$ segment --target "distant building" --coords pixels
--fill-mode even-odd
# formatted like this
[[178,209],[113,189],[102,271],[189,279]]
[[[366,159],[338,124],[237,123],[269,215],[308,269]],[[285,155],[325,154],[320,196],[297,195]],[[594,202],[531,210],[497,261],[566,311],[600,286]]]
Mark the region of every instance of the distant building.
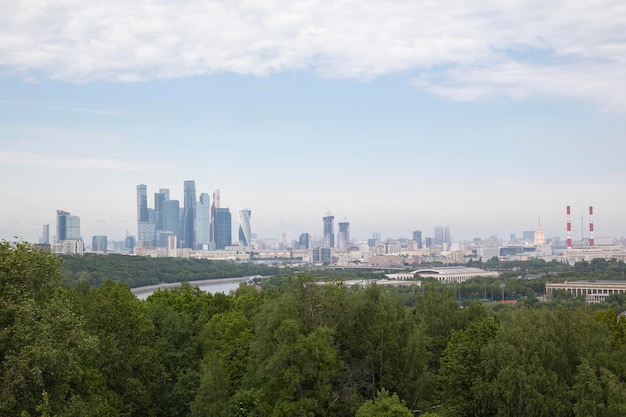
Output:
[[350,237],[349,228],[350,224],[347,222],[338,222],[338,235],[337,248],[341,250],[346,250],[350,242]]
[[183,208],[180,223],[179,235],[178,243],[181,248],[188,248],[192,249],[195,248],[195,221],[196,199],[196,188],[194,180],[184,181],[184,193]]
[[124,243],[124,246],[125,250],[132,254],[134,252],[135,242],[135,237],[133,236],[126,236]]
[[540,246],[545,245],[545,235],[541,227],[540,222],[539,222],[536,231],[535,229],[534,237],[533,241],[535,246]]
[[417,244],[418,249],[422,249],[422,231],[416,230],[417,231],[413,231],[413,239]]
[[198,201],[196,205],[196,209],[195,216],[196,214],[195,227],[195,243],[196,249],[205,250],[209,250],[210,240],[210,198],[208,193],[201,193]]
[[526,241],[534,242],[534,236],[535,232],[533,231],[523,231],[522,234],[522,238],[525,242]]
[[451,242],[450,234],[450,230],[448,226],[438,226],[440,227],[435,227],[434,242],[435,245],[442,245],[442,244]]
[[94,252],[98,252],[107,253],[107,236],[102,235],[92,236],[92,251]]
[[548,298],[553,298],[555,290],[561,290],[569,292],[575,297],[584,297],[588,303],[593,303],[605,301],[608,296],[615,294],[619,294],[626,293],[626,281],[596,280],[598,281],[576,281],[560,283],[546,283],[546,294]]
[[67,239],[62,241],[61,253],[67,255],[84,255],[84,242],[80,239]]
[[434,278],[443,283],[456,283],[463,282],[476,277],[497,277],[498,273],[494,271],[487,271],[479,268],[467,267],[439,267],[437,268],[422,269],[411,272],[412,274],[416,274],[423,278]]
[[302,233],[299,238],[299,245],[300,249],[309,249],[310,247],[310,243],[311,241],[309,233],[305,233],[307,232],[303,233]]
[[332,248],[335,246],[334,239],[334,216],[330,215],[323,217],[323,246],[328,248]]
[[43,224],[42,237],[40,243],[45,245],[49,245],[50,244],[49,231],[49,224],[45,224],[44,226]]
[[239,240],[240,246],[245,246],[243,247],[251,246],[252,242],[252,236],[250,220],[251,216],[251,210],[248,208],[244,209],[240,209],[239,212],[240,225],[239,228]]
[[330,264],[332,260],[331,255],[331,249],[327,247],[318,247],[313,249],[312,256],[312,261],[314,264],[319,263],[326,263]]
[[[163,231],[168,231],[177,237],[177,244],[180,231],[180,202],[177,200],[165,200],[163,203]],[[163,242],[159,242],[159,244],[163,244]]]
[[61,243],[66,240],[81,240],[80,227],[80,220],[79,216],[72,215],[68,212],[61,210],[57,210],[57,241]]
[[214,212],[213,224],[214,226],[213,234],[214,238],[215,249],[222,250],[232,245],[232,222],[230,210],[227,208],[216,208]]

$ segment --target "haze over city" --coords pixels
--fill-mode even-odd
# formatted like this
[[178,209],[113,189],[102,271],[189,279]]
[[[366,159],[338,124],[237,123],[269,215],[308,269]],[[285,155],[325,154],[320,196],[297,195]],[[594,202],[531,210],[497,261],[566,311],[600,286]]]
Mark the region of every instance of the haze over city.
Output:
[[[374,231],[391,238],[408,237],[414,229],[430,236],[435,226],[448,225],[455,241],[496,235],[502,238],[536,228],[539,218],[546,237],[565,236],[565,206],[572,206],[574,238],[581,236],[580,216],[594,205],[596,236],[625,236],[626,142],[626,6],[620,1],[599,1],[502,4],[496,1],[419,3],[391,2],[266,2],[262,4],[195,1],[114,3],[99,1],[60,5],[53,1],[7,4],[0,22],[0,169],[3,180],[0,238],[38,241],[43,223],[53,226],[58,208],[80,216],[83,239],[102,234],[116,240],[137,232],[136,184],[148,184],[150,196],[160,188],[169,188],[173,197],[182,199],[184,180],[195,180],[198,192],[221,190],[222,207],[252,209],[252,231],[261,238],[278,238],[282,232],[322,234],[322,217],[329,211],[338,220],[348,219],[353,239],[367,239]],[[233,237],[239,223],[233,218]]]

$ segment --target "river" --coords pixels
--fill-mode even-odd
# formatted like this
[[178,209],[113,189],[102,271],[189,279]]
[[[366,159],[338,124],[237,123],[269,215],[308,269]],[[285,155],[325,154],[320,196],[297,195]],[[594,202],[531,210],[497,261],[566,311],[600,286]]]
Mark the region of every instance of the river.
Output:
[[[196,281],[189,281],[189,284],[193,287],[199,287],[200,290],[214,294],[220,292],[225,294],[229,294],[229,292],[238,288],[240,283],[249,281],[255,278],[262,278],[258,276],[248,276],[246,277],[225,278]],[[138,299],[143,300],[159,289],[166,289],[179,287],[183,284],[179,282],[174,283],[166,283],[130,289],[131,291]]]

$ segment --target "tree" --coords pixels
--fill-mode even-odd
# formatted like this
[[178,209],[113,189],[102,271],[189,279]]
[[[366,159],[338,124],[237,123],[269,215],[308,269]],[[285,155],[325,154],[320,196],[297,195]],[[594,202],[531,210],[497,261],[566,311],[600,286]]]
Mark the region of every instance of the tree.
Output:
[[374,400],[367,400],[356,412],[355,417],[413,417],[412,413],[399,398],[396,394],[390,395],[388,390],[382,389],[378,391]]
[[60,273],[60,261],[53,255],[40,250],[27,243],[21,242],[14,244],[2,240],[0,249],[0,415],[26,415],[45,414],[63,416],[76,414],[95,415],[107,406],[84,390],[84,369],[96,352],[98,341],[84,330],[82,318],[73,310],[67,292],[59,287],[62,277]]

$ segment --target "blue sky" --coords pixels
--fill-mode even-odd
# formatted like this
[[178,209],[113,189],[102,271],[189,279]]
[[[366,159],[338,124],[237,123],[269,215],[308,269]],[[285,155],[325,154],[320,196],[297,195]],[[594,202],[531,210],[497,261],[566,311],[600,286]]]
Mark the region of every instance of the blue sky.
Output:
[[626,148],[626,7],[617,1],[553,2],[549,5],[526,1],[503,5],[498,2],[346,2],[218,2],[189,0],[180,3],[161,1],[66,3],[44,1],[12,5],[0,20],[0,169],[3,197],[0,238],[20,237],[36,241],[45,222],[54,228],[56,208],[81,216],[83,238],[105,233],[113,240],[136,232],[135,185],[146,183],[149,194],[169,187],[174,198],[182,199],[183,180],[195,179],[199,193],[221,188],[223,206],[230,207],[235,221],[237,208],[252,208],[252,230],[261,237],[279,237],[281,232],[321,234],[321,217],[327,212],[350,222],[352,236],[366,240],[375,231],[392,238],[409,237],[414,229],[432,236],[434,226],[449,225],[454,239],[499,236],[535,229],[539,217],[547,236],[565,237],[565,205],[572,205],[575,237],[581,236],[579,215],[594,205],[596,235],[626,236],[624,216],[626,169],[623,158]]

